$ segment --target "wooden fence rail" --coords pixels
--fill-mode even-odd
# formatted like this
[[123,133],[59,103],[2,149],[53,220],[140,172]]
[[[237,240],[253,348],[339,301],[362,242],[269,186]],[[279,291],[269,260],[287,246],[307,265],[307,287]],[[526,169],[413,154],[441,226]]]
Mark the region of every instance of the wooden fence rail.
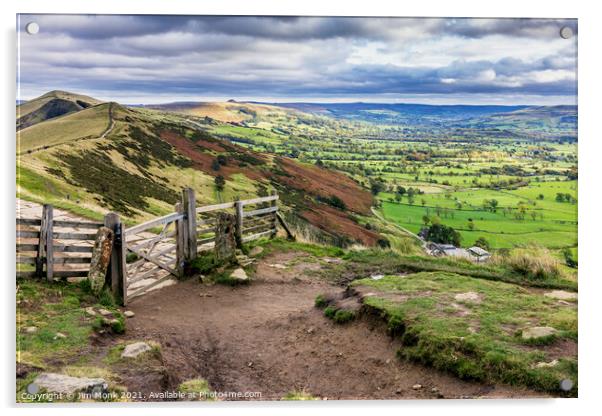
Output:
[[[214,249],[216,237],[216,217],[219,211],[230,211],[235,217],[235,233],[238,246],[259,238],[276,235],[278,222],[283,226],[289,237],[293,237],[279,213],[277,203],[279,196],[275,193],[268,196],[197,207],[194,190],[187,188],[182,191],[182,201],[174,206],[174,212],[131,227],[126,229],[116,213],[107,213],[103,223],[57,220],[53,219],[53,206],[44,204],[41,219],[27,218],[17,218],[17,264],[29,266],[29,270],[18,270],[17,277],[45,277],[49,282],[57,278],[88,276],[96,233],[103,226],[109,228],[114,234],[112,250],[106,280],[112,291],[125,305],[129,299],[145,292],[173,276],[182,276],[186,264],[194,260],[199,252]],[[128,254],[133,254],[134,261],[128,261]]]
[[[16,222],[17,226],[16,237],[17,263],[23,265],[33,265],[35,270],[17,270],[17,277],[43,277],[50,281],[55,278],[76,277],[88,276],[88,270],[80,267],[63,267],[67,265],[89,265],[92,257],[81,254],[92,253],[92,245],[96,235],[92,233],[81,233],[69,231],[61,231],[61,229],[79,229],[92,230],[100,228],[103,224],[92,222],[55,220],[53,216],[53,206],[44,204],[41,219],[25,218],[17,218]],[[55,266],[64,266],[59,268],[55,270]]]

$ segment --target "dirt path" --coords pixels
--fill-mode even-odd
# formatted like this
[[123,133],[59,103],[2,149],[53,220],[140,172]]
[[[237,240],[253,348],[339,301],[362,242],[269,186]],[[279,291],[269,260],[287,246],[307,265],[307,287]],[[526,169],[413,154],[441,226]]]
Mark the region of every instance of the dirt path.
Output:
[[[132,378],[124,381],[130,391],[141,390],[146,393],[159,388],[173,389],[182,381],[198,377],[206,378],[214,390],[222,392],[261,392],[261,400],[279,399],[292,390],[303,390],[317,397],[332,399],[382,399],[488,397],[532,397],[538,394],[521,389],[464,382],[454,377],[420,365],[400,361],[395,355],[398,343],[385,334],[381,324],[364,319],[345,325],[337,325],[322,316],[322,312],[312,306],[318,293],[340,290],[310,274],[321,265],[303,261],[304,253],[280,253],[262,259],[257,267],[257,275],[250,285],[235,287],[199,284],[194,278],[135,299],[129,307],[136,315],[128,321],[127,338],[153,340],[161,344],[168,378],[162,385]],[[414,384],[420,384],[423,388],[413,389]]]

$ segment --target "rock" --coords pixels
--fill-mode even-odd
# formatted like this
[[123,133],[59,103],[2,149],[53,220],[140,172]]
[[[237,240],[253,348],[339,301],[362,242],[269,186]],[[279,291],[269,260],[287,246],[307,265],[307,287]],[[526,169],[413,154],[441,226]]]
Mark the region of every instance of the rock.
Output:
[[135,316],[135,313],[132,311],[128,310],[123,313],[123,315],[127,318],[131,318]]
[[93,307],[86,307],[85,309],[85,313],[90,316],[96,316],[96,312]]
[[522,331],[522,338],[527,340],[532,339],[540,338],[553,335],[559,332],[555,328],[549,327],[533,327],[531,328],[527,328]]
[[415,384],[411,387],[415,390],[418,390],[422,388],[422,385],[420,384]]
[[260,254],[264,251],[263,247],[259,246],[254,246],[249,252],[249,256],[255,257],[256,256]]
[[100,309],[99,308],[98,313],[103,316],[108,316],[113,314],[108,310],[104,309]]
[[33,383],[39,387],[44,388],[49,392],[52,392],[66,394],[73,394],[79,391],[84,391],[88,393],[97,393],[99,394],[108,392],[108,384],[103,378],[80,378],[54,373],[42,373],[36,377]]
[[215,229],[215,244],[214,249],[215,257],[218,261],[218,263],[222,263],[232,261],[236,254],[236,239],[235,235],[236,219],[234,215],[224,212],[219,212],[217,215]]
[[338,264],[342,263],[342,259],[336,258],[331,258],[327,257],[323,259],[325,262],[334,264]]
[[547,368],[556,366],[559,362],[557,359],[555,359],[550,362],[540,362],[536,364],[536,368]]
[[431,387],[431,392],[434,393],[439,393],[439,389],[437,387],[433,387],[432,389]]
[[372,280],[379,280],[385,277],[384,276],[383,274],[374,274],[370,276]]
[[401,394],[402,393],[402,389],[400,388],[399,388],[394,392],[397,394]]
[[238,280],[245,281],[249,279],[248,276],[244,270],[245,269],[239,268],[238,268],[231,273],[230,277]]
[[470,291],[472,292],[460,293],[455,295],[454,298],[457,301],[467,302],[474,303],[480,303],[481,299],[480,295],[478,293],[474,292]]
[[570,301],[577,301],[578,296],[577,293],[560,290],[553,290],[553,291],[545,293],[544,296],[551,298],[565,301],[569,300]]
[[90,281],[93,293],[97,296],[100,294],[105,284],[105,279],[111,255],[114,235],[112,230],[104,226],[99,228],[97,232],[92,255],[88,277]]
[[137,343],[130,344],[125,347],[121,355],[122,358],[134,358],[138,356],[143,353],[151,350],[151,346],[144,342],[135,342]]
[[268,266],[273,268],[280,269],[286,269],[286,266],[281,264],[269,264]]
[[247,366],[250,367],[254,366],[253,365],[253,362],[248,362]]
[[29,334],[37,332],[38,328],[34,326],[29,326],[22,329],[25,333],[29,333]]
[[60,332],[57,332],[54,337],[53,339],[55,340],[60,339],[64,339],[68,337],[64,334]]

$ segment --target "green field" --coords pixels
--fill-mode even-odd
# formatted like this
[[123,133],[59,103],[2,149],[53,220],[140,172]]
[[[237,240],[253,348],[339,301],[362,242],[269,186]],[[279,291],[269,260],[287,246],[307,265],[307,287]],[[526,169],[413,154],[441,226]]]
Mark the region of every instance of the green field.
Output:
[[[557,193],[568,193],[576,198],[576,181],[565,182],[544,182],[531,184],[525,187],[510,191],[484,189],[464,190],[417,195],[410,206],[407,196],[399,202],[389,202],[395,194],[382,192],[379,196],[382,201],[382,211],[385,217],[414,232],[418,232],[424,225],[423,216],[438,217],[443,224],[449,225],[460,231],[463,238],[463,245],[470,245],[480,237],[485,237],[493,248],[506,248],[535,243],[551,248],[571,247],[576,245],[577,233],[577,205],[569,202],[558,202],[554,199]],[[498,204],[495,212],[483,208],[483,201],[497,199]],[[519,207],[524,207],[525,213],[524,218],[520,217]],[[542,194],[544,199],[537,199]]]

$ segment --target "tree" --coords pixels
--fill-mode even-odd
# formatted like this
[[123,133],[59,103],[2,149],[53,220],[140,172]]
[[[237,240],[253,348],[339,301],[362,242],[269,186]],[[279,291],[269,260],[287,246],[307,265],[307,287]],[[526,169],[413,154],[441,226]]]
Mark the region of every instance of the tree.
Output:
[[221,155],[218,155],[216,160],[217,160],[220,165],[225,166],[227,165],[227,156],[223,154],[219,154]]
[[212,161],[212,165],[211,166],[214,171],[219,171],[221,169],[221,165],[218,160],[217,158]]
[[385,189],[385,184],[382,182],[378,180],[372,180],[370,184],[371,189],[371,193],[374,195],[377,195]]
[[475,242],[474,245],[488,251],[489,249],[490,251],[490,245],[488,241],[483,237],[479,237]]
[[475,225],[472,219],[469,219],[467,225],[468,229],[472,231],[475,229]]
[[440,224],[433,224],[428,230],[426,237],[426,240],[441,244],[452,244],[455,246],[460,246],[461,240],[461,234],[451,227]]
[[221,175],[219,175],[215,177],[214,182],[215,186],[218,191],[223,191],[223,190],[225,186],[225,178]]

